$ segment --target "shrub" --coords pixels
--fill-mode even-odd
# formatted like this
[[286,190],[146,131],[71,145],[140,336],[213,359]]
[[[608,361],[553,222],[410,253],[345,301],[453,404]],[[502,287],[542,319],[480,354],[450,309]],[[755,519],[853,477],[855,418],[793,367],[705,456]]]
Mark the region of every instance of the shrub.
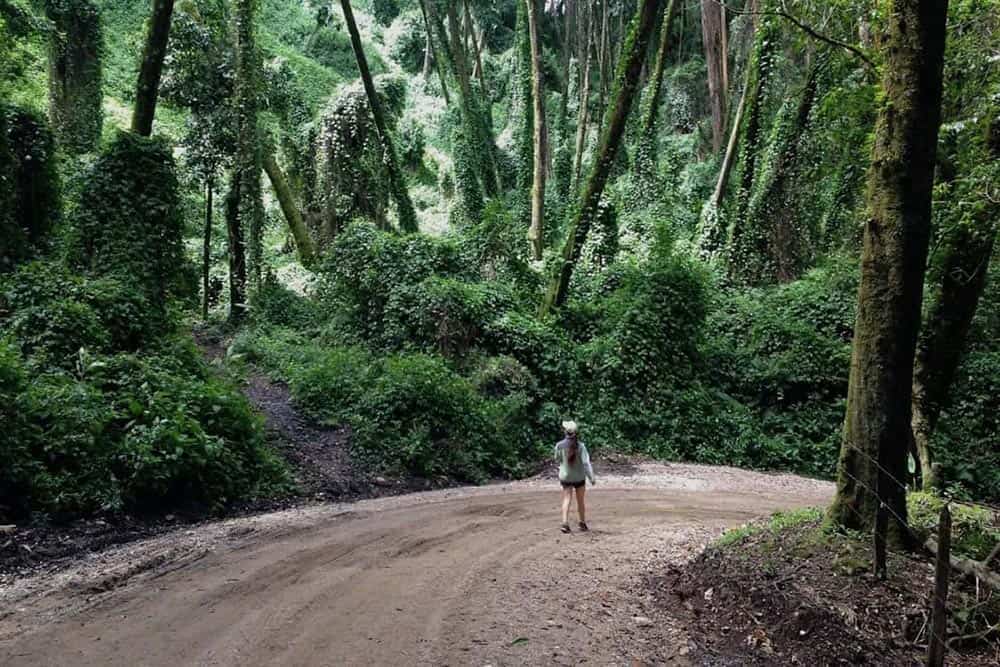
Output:
[[0,180],[0,272],[7,271],[29,256],[42,245],[59,214],[60,200],[60,188],[55,162],[55,145],[47,121],[34,111],[0,104],[0,173],[5,175]]
[[377,22],[384,26],[388,26],[400,13],[400,6],[398,0],[372,0],[372,12]]
[[422,165],[426,143],[426,138],[423,126],[418,120],[411,115],[405,115],[399,125],[397,140],[400,158],[404,166],[412,170],[418,169]]
[[14,335],[24,354],[37,357],[37,363],[73,368],[79,349],[85,348],[93,352],[134,351],[147,341],[153,333],[169,328],[169,322],[158,313],[151,312],[142,293],[114,278],[89,279],[72,274],[63,266],[50,262],[33,262],[22,267],[15,273],[0,281],[0,320]]
[[[307,38],[304,48],[306,54],[319,63],[333,70],[345,78],[352,79],[357,76],[357,65],[350,38],[346,32],[339,25],[335,27],[325,26],[318,27],[315,32]],[[378,53],[367,44],[363,44],[363,48],[370,70],[373,75],[385,72],[385,65]]]
[[320,351],[306,363],[292,369],[289,373],[293,399],[305,412],[318,421],[334,426],[349,423],[353,415],[352,410],[360,401],[380,371],[377,361],[366,351],[358,347],[342,347]]
[[281,284],[273,274],[268,273],[257,292],[253,296],[251,302],[251,313],[255,322],[302,329],[316,325],[322,320],[322,313],[316,302],[295,292]]
[[97,277],[116,275],[144,292],[151,308],[164,310],[168,297],[187,295],[191,288],[182,246],[183,226],[174,161],[167,143],[157,138],[149,139],[127,132],[120,132],[99,158],[85,177],[69,244],[72,262],[90,275]]
[[419,11],[407,11],[394,19],[385,34],[385,42],[389,56],[403,68],[407,73],[414,74],[420,70],[423,64],[426,41],[426,33],[422,17]]
[[500,286],[492,283],[473,283],[434,276],[411,286],[404,285],[393,291],[385,308],[385,340],[392,348],[404,348],[412,345],[429,351],[434,350],[451,357],[462,356],[478,343],[485,324],[511,306],[511,295]]
[[[952,504],[952,548],[957,555],[978,560],[983,560],[1000,540],[1000,517],[985,507],[957,504]],[[940,512],[945,503],[943,499],[930,493],[922,492],[910,492],[907,496],[908,521],[913,528],[925,538],[936,535]]]
[[357,223],[350,226],[339,235],[321,267],[317,295],[326,311],[335,314],[331,324],[331,333],[335,341],[365,342],[378,346],[386,344],[385,328],[386,310],[394,290],[417,283],[433,275],[459,277],[462,273],[458,245],[452,241],[419,235],[398,236],[379,231],[369,224]]

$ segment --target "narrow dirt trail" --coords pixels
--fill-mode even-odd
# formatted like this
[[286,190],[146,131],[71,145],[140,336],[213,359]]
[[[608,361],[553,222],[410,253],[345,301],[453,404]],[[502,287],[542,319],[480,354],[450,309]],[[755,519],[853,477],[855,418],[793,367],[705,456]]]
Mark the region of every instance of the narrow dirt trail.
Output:
[[603,476],[588,495],[592,532],[563,535],[558,532],[558,490],[546,479],[304,508],[220,522],[114,549],[59,571],[47,571],[0,585],[0,665],[469,665],[685,663],[688,639],[670,618],[656,618],[641,585],[643,573],[668,561],[688,558],[724,528],[776,510],[827,503],[833,490],[829,484],[795,477],[700,466],[642,465],[623,473]]

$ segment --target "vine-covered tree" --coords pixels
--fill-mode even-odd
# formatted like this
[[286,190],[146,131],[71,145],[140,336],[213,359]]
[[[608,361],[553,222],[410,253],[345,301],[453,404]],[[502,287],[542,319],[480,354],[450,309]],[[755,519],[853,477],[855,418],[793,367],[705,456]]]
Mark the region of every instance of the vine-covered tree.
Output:
[[889,8],[882,84],[885,97],[877,122],[868,189],[868,217],[865,227],[848,399],[838,470],[837,492],[829,514],[837,524],[857,529],[871,530],[880,501],[890,510],[896,540],[908,541],[908,533],[898,522],[906,520],[905,488],[898,482],[906,478],[906,460],[911,434],[911,387],[931,222],[931,201],[937,141],[941,117],[942,75],[948,0],[893,0]]
[[542,49],[540,33],[540,12],[537,0],[525,0],[527,4],[527,15],[530,37],[533,114],[533,174],[531,196],[531,221],[528,236],[531,243],[533,259],[542,260],[545,191],[546,175],[546,123],[542,65]]
[[654,0],[642,0],[639,4],[627,42],[628,47],[620,63],[615,86],[616,94],[608,115],[591,173],[570,227],[564,247],[561,261],[549,284],[541,309],[541,315],[546,315],[565,302],[575,265],[580,256],[589,231],[596,218],[605,186],[618,151],[633,102],[638,90],[640,77],[649,43],[656,22],[658,2]]
[[49,117],[59,144],[71,152],[88,152],[95,148],[100,137],[103,123],[102,63],[103,36],[100,12],[91,0],[44,0],[45,16],[54,24],[49,39],[48,67],[49,71]]

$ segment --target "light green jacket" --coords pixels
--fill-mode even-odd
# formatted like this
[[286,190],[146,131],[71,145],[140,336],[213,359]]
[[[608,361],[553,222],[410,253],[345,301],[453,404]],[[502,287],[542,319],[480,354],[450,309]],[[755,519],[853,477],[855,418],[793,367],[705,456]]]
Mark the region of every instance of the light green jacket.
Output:
[[559,464],[559,478],[561,482],[577,483],[588,479],[592,485],[595,480],[594,473],[586,446],[582,442],[578,442],[578,453],[576,459],[573,463],[569,463],[569,442],[564,439],[555,446],[554,453],[554,458]]

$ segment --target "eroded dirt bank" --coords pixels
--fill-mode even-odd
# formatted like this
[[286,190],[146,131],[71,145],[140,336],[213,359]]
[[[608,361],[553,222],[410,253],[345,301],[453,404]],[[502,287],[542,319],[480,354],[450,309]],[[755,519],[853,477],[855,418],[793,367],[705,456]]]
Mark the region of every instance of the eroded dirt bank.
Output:
[[576,664],[685,663],[690,641],[676,621],[657,612],[642,576],[652,563],[690,558],[723,529],[771,511],[827,503],[833,489],[829,484],[785,475],[766,475],[724,468],[644,464],[601,476],[589,494],[592,532],[563,535],[558,532],[558,492],[549,479],[300,508],[219,522],[114,548],[89,559],[0,584],[0,665],[215,665]]

